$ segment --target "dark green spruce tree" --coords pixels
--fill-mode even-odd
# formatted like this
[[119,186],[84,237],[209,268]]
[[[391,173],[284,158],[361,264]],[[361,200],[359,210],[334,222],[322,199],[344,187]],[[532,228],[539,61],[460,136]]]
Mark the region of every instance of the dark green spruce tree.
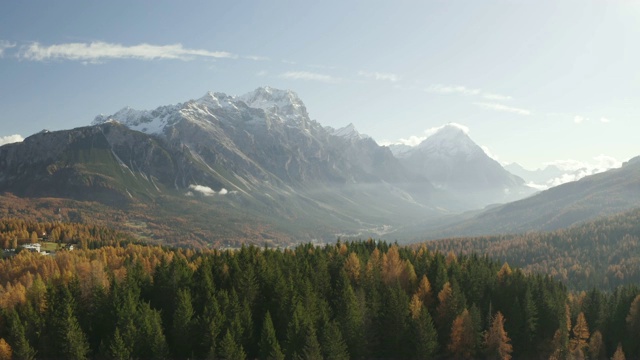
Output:
[[267,311],[264,319],[261,333],[259,343],[259,355],[261,359],[278,360],[284,360],[284,354],[281,349],[277,339],[276,334],[271,317],[270,313]]

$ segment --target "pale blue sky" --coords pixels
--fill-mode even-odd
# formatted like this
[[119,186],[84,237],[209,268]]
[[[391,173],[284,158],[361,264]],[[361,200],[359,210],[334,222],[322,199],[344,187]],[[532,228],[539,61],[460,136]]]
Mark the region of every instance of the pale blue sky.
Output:
[[276,1],[22,1],[0,2],[0,139],[15,134],[26,136],[43,129],[56,130],[88,125],[98,113],[112,114],[124,106],[147,109],[200,97],[208,90],[238,95],[265,85],[294,90],[306,104],[312,118],[336,128],[351,123],[380,142],[424,137],[425,131],[451,121],[469,126],[471,137],[505,162],[518,162],[532,169],[550,161],[571,159],[588,163],[603,154],[623,161],[640,153],[640,2],[628,1]]

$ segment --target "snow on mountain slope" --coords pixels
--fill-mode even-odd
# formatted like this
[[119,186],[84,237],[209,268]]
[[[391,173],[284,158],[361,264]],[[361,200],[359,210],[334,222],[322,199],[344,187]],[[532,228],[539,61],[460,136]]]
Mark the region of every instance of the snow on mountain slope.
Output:
[[533,189],[526,187],[523,180],[505,170],[500,163],[489,157],[482,148],[469,137],[467,129],[457,124],[447,124],[439,129],[416,146],[397,155],[403,164],[408,168],[430,180],[435,186],[453,193],[480,206],[522,198],[532,193]]
[[447,124],[419,144],[409,153],[414,152],[430,153],[436,155],[450,157],[463,155],[468,158],[475,157],[480,157],[485,155],[484,151],[470,138],[465,130],[453,124]]
[[351,140],[352,139],[362,140],[371,138],[367,135],[359,133],[353,124],[354,123],[350,123],[350,124],[337,130],[332,128],[328,127],[327,128],[333,135]]
[[[203,118],[210,122],[230,120],[250,121],[246,114],[240,114],[249,109],[264,111],[269,122],[273,121],[281,123],[286,123],[292,126],[307,128],[313,126],[304,104],[295,93],[289,90],[280,90],[269,87],[264,87],[240,96],[232,96],[217,92],[209,92],[199,99],[173,105],[163,106],[153,110],[136,110],[126,107],[112,115],[100,115],[96,117],[92,124],[100,124],[110,120],[118,121],[132,129],[151,134],[158,134],[163,132],[165,128],[172,126],[181,119],[185,119],[201,123]],[[253,120],[262,116],[255,116]]]

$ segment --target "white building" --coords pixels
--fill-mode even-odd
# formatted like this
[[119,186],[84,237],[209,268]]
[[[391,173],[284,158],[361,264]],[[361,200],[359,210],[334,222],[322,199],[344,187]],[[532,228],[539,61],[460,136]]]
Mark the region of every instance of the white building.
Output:
[[22,245],[23,248],[28,250],[31,251],[40,253],[41,251],[41,244],[37,243],[32,243],[34,244],[26,244]]

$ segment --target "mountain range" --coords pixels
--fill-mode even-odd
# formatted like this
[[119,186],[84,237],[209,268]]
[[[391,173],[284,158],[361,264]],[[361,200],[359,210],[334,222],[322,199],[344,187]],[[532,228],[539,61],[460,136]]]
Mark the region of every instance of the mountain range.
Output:
[[508,171],[499,163],[487,155],[484,150],[471,139],[464,128],[456,124],[447,124],[416,146],[405,148],[400,151],[396,147],[396,156],[405,167],[429,179],[437,188],[447,192],[454,198],[474,205],[478,208],[494,203],[502,203],[523,198],[535,192],[533,188],[526,186],[524,180]]
[[[171,242],[184,236],[185,232],[195,233],[214,244],[269,241],[333,240],[338,236],[398,237],[407,229],[436,228],[445,224],[456,224],[456,228],[466,231],[472,227],[458,222],[475,220],[476,213],[457,214],[467,211],[477,211],[489,205],[495,213],[497,204],[524,198],[536,192],[522,178],[511,173],[490,157],[458,125],[448,124],[416,146],[404,148],[380,146],[371,138],[358,132],[352,124],[339,129],[324,126],[310,118],[305,105],[293,91],[263,87],[239,97],[210,92],[198,99],[148,110],[135,110],[127,107],[111,115],[98,115],[88,127],[35,134],[20,142],[0,147],[0,192],[30,199],[59,198],[99,204],[131,214],[131,221],[120,222],[116,225],[131,224],[128,230],[161,227],[168,231],[148,234],[152,239]],[[542,193],[511,205],[523,210],[509,210],[512,216],[526,211],[528,204],[550,202],[561,197]],[[503,229],[522,229],[514,225]]]

